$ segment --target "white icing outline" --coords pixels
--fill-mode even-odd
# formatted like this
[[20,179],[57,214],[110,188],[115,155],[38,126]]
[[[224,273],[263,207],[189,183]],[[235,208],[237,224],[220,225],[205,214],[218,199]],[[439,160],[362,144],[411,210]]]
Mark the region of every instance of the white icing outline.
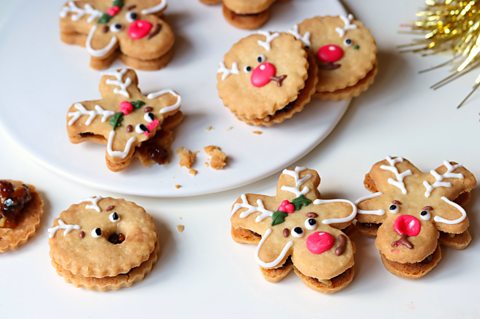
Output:
[[443,196],[440,198],[445,202],[451,206],[455,207],[461,214],[461,217],[457,218],[458,219],[452,220],[446,219],[440,216],[434,216],[434,221],[438,223],[442,223],[446,224],[451,225],[459,224],[465,220],[467,215],[466,212],[461,206],[454,202],[449,200],[447,197]]
[[123,77],[127,71],[127,69],[121,69],[116,71],[106,72],[102,73],[103,76],[111,76],[115,77],[115,80],[109,79],[107,79],[105,83],[108,85],[113,86],[117,86],[117,87],[113,89],[114,94],[119,94],[127,98],[130,98],[130,94],[129,94],[127,89],[132,83],[131,77],[127,77],[124,82]]
[[225,64],[222,62],[219,63],[219,69],[218,67],[217,73],[222,73],[222,81],[226,80],[231,74],[238,75],[239,73],[238,64],[235,62],[232,63],[232,65],[231,69],[226,68]]
[[76,123],[77,120],[82,116],[88,116],[88,118],[85,122],[85,126],[89,126],[97,116],[102,116],[101,121],[102,123],[106,122],[109,117],[114,115],[115,112],[107,110],[104,110],[100,105],[95,105],[95,110],[87,110],[83,104],[79,103],[74,103],[74,107],[77,111],[68,113],[67,116],[71,118],[67,125],[71,126]]
[[254,205],[249,204],[247,197],[246,199],[246,194],[242,194],[241,197],[242,203],[235,203],[232,209],[231,215],[235,214],[239,209],[243,208],[247,208],[247,210],[240,213],[239,217],[243,219],[247,217],[251,214],[255,212],[261,213],[255,218],[255,222],[259,223],[266,218],[273,216],[273,212],[266,209],[262,200],[258,198],[256,202],[257,206],[252,206]]
[[303,36],[299,33],[298,29],[298,25],[299,24],[295,25],[287,32],[294,36],[297,40],[299,40],[306,46],[310,47],[311,45],[310,39],[311,33],[307,31],[308,32],[305,32]]
[[422,182],[426,190],[424,194],[425,197],[428,198],[430,197],[432,191],[437,188],[444,187],[448,188],[453,185],[449,182],[443,182],[444,178],[460,179],[464,178],[463,174],[459,173],[452,173],[455,169],[463,167],[461,164],[457,164],[453,165],[449,161],[444,161],[443,166],[448,170],[441,175],[435,170],[431,170],[430,173],[435,179],[435,182],[432,184],[430,184],[426,181]]
[[348,222],[353,220],[357,214],[357,207],[351,202],[347,200],[341,199],[331,199],[327,200],[321,199],[317,199],[313,201],[314,206],[315,205],[321,205],[327,203],[333,203],[337,202],[342,203],[346,203],[352,206],[352,213],[349,215],[345,217],[339,218],[334,218],[326,219],[322,220],[322,224],[328,225],[336,223],[343,223]]
[[91,44],[93,39],[94,33],[95,33],[97,29],[97,25],[93,25],[90,30],[86,40],[85,46],[87,51],[91,56],[101,58],[105,57],[110,51],[114,48],[118,41],[116,36],[113,36],[110,41],[104,48],[98,49],[93,49],[92,45]]
[[275,267],[283,260],[290,249],[293,245],[293,241],[289,240],[283,248],[278,257],[274,260],[270,262],[265,262],[259,257],[260,250],[268,237],[271,233],[273,231],[269,228],[262,237],[256,249],[256,260],[259,265],[263,268],[271,268]]
[[259,31],[256,33],[265,36],[265,41],[259,40],[257,41],[258,45],[259,45],[265,49],[266,51],[270,51],[271,49],[271,42],[281,34],[274,32]]
[[[357,213],[359,214],[366,215],[374,215],[381,216],[385,214],[385,212],[383,209],[373,210],[364,210],[358,209]],[[378,197],[384,194],[381,192],[375,192],[377,193],[370,194],[362,197],[356,200],[355,203],[357,205],[361,202],[369,199]]]
[[158,5],[148,8],[142,10],[141,13],[145,15],[152,14],[159,12],[165,9],[168,4],[168,1],[166,0],[161,0],[161,1]]
[[115,137],[116,132],[112,130],[109,134],[109,136],[107,146],[107,152],[110,157],[114,158],[118,158],[125,159],[128,155],[130,152],[132,145],[136,140],[136,137],[130,137],[127,142],[123,151],[115,151],[111,148],[113,148],[113,141]]
[[303,167],[294,167],[296,168],[292,171],[293,170],[284,169],[281,174],[289,175],[289,176],[294,178],[295,183],[294,187],[283,185],[281,188],[282,191],[286,191],[291,193],[298,197],[301,195],[305,195],[306,194],[310,191],[309,187],[306,186],[301,189],[299,188],[313,176],[309,173],[300,178],[298,174],[307,169]]
[[68,13],[71,13],[70,18],[72,21],[76,21],[80,20],[83,16],[87,15],[87,22],[92,23],[96,18],[100,18],[102,16],[102,12],[93,8],[90,4],[85,4],[84,8],[77,7],[74,1],[69,1],[66,6],[64,6],[60,12],[60,18],[66,18]]
[[94,196],[90,198],[86,200],[84,200],[90,202],[90,204],[85,205],[86,210],[87,209],[91,209],[94,210],[98,212],[101,212],[101,210],[99,206],[98,207],[98,202],[104,198],[105,197],[99,196]]
[[48,229],[49,238],[53,238],[58,230],[64,230],[63,234],[65,236],[73,230],[79,230],[82,228],[78,225],[74,224],[65,224],[62,219],[58,219],[58,225],[53,227],[49,228]]
[[395,164],[403,162],[403,158],[399,157],[393,158],[387,155],[386,160],[389,164],[390,165],[382,165],[381,164],[380,169],[386,170],[392,172],[395,176],[395,180],[391,178],[388,178],[388,183],[397,188],[400,189],[403,194],[407,194],[407,192],[404,181],[403,181],[405,177],[410,176],[412,175],[412,171],[409,169],[401,173],[398,170],[395,165]]
[[161,114],[167,113],[176,110],[180,108],[182,100],[181,96],[174,91],[170,89],[165,89],[157,92],[153,92],[147,95],[148,100],[149,99],[154,99],[158,97],[166,94],[170,94],[174,96],[177,100],[174,104],[167,106],[163,107],[159,112]]
[[337,27],[335,30],[339,36],[343,38],[348,30],[350,30],[357,29],[357,25],[350,23],[352,22],[354,18],[352,14],[348,14],[346,18],[344,15],[339,15],[340,19],[344,22],[344,26],[342,27]]

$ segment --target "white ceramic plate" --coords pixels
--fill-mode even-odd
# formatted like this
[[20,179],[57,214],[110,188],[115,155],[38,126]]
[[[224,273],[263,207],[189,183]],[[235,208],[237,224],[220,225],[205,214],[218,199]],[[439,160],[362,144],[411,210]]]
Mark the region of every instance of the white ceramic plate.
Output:
[[[174,157],[171,164],[144,169],[138,162],[123,173],[110,173],[104,162],[105,146],[88,144],[74,145],[69,143],[65,128],[65,111],[75,101],[99,98],[98,86],[100,73],[89,68],[89,57],[84,48],[66,45],[59,41],[58,14],[63,1],[22,1],[10,6],[1,20],[0,54],[1,86],[0,105],[0,125],[5,133],[44,166],[62,175],[95,188],[123,194],[164,197],[190,196],[217,192],[241,186],[268,176],[291,164],[306,154],[323,140],[333,129],[348,107],[349,101],[330,103],[314,101],[300,114],[281,125],[269,129],[251,127],[240,122],[223,106],[216,93],[216,69],[224,54],[232,44],[250,32],[238,30],[226,24],[219,7],[204,6],[194,0],[172,1],[167,12],[167,18],[174,27],[178,38],[174,60],[166,69],[156,72],[139,72],[140,86],[144,92],[172,87],[182,95],[186,120],[180,128],[173,149],[183,146],[193,150],[201,150],[204,146],[212,144],[220,146],[232,158],[228,168],[222,171],[215,171],[205,166],[206,157],[201,151],[196,167],[200,174],[193,177],[177,164],[178,159]],[[296,0],[280,2],[274,6],[273,17],[266,27],[270,30],[287,30],[294,24],[312,15],[343,14],[345,9],[336,1]],[[262,135],[253,134],[254,130],[262,130]],[[117,61],[111,68],[122,67]]]

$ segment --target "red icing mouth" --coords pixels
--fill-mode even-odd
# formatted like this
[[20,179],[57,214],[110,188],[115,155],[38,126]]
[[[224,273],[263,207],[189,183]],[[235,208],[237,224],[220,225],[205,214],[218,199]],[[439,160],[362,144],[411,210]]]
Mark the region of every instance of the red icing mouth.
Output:
[[330,233],[324,232],[319,232],[317,231],[308,236],[306,243],[307,248],[311,253],[316,254],[320,254],[326,251],[327,251],[333,247],[335,243],[335,239]]
[[415,217],[411,215],[402,215],[397,217],[394,223],[394,230],[400,235],[406,235],[410,237],[415,236],[416,236],[420,233],[421,229],[421,222]]
[[319,49],[317,53],[317,56],[320,61],[324,63],[333,63],[338,61],[342,59],[344,55],[344,51],[340,46],[333,44],[329,44],[321,47]]
[[150,32],[153,26],[152,25],[149,21],[143,20],[136,20],[131,23],[128,30],[128,35],[129,35],[131,39],[136,40],[141,39],[147,36]]
[[258,87],[262,87],[268,84],[276,74],[276,66],[271,63],[267,62],[263,62],[254,69],[251,76],[251,82],[253,86]]

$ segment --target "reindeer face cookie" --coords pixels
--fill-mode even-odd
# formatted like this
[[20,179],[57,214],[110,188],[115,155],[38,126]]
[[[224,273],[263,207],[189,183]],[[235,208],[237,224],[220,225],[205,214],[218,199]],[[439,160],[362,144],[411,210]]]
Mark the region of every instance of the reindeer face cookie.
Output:
[[304,107],[310,100],[314,92],[317,80],[315,63],[309,57],[301,42],[297,40],[292,36],[286,33],[259,32],[246,37],[237,42],[224,57],[217,74],[217,87],[220,97],[225,105],[241,120],[249,124],[270,126],[290,118],[296,113],[302,111]]
[[459,164],[446,161],[438,168],[427,173],[422,172],[407,160],[397,157],[387,157],[386,159],[375,164],[365,178],[365,186],[374,193],[358,200],[357,227],[364,233],[375,235],[376,227],[376,246],[380,253],[384,264],[387,269],[398,276],[409,278],[418,278],[424,276],[437,265],[441,258],[439,242],[455,248],[465,248],[470,242],[471,238],[468,231],[469,221],[465,211],[460,204],[463,199],[476,187],[476,180],[473,174]]
[[105,73],[102,77],[99,89],[103,99],[86,101],[73,104],[67,114],[67,129],[69,137],[72,143],[80,143],[86,141],[90,141],[107,144],[106,162],[108,167],[113,171],[119,171],[124,169],[131,163],[137,148],[141,148],[144,143],[162,135],[162,126],[170,117],[177,126],[179,123],[178,119],[181,97],[172,90],[163,90],[151,93],[144,97],[138,87],[138,81],[135,71],[128,69],[122,69],[109,73]]
[[118,56],[125,64],[134,68],[146,70],[156,70],[165,66],[171,60],[175,38],[171,28],[160,16],[167,6],[167,0],[91,0],[85,1],[68,1],[60,11],[60,25],[61,39],[66,43],[84,46],[91,57],[91,66],[96,69],[104,69],[109,67]]
[[268,21],[270,17],[270,8],[277,0],[251,0],[247,1],[241,0],[223,0],[223,14],[226,20],[232,25],[241,29],[258,29]]
[[68,281],[79,287],[97,290],[113,290],[129,286],[142,279],[150,272],[158,257],[159,251],[158,237],[155,224],[151,216],[147,214],[143,208],[131,202],[122,199],[106,198],[96,196],[78,204],[72,205],[55,220],[52,227],[48,229],[49,235],[50,253],[53,265],[59,274]]
[[346,16],[326,16],[307,19],[295,26],[290,32],[303,42],[311,51],[315,55],[318,67],[319,79],[316,90],[318,98],[335,100],[348,99],[357,96],[368,88],[373,83],[377,70],[376,63],[376,46],[375,41],[370,33],[361,22],[353,19],[352,15]]
[[232,236],[235,241],[242,243],[257,243],[256,258],[266,279],[275,282],[284,278],[293,269],[306,285],[318,291],[326,293],[332,293],[344,288],[352,281],[354,274],[354,247],[352,241],[340,230],[349,226],[356,215],[355,205],[349,201],[340,199],[326,200],[320,198],[317,188],[321,180],[316,171],[299,167],[292,170],[285,169],[279,179],[276,196],[271,196],[252,194],[245,194],[240,196],[233,205],[231,220],[232,228]]

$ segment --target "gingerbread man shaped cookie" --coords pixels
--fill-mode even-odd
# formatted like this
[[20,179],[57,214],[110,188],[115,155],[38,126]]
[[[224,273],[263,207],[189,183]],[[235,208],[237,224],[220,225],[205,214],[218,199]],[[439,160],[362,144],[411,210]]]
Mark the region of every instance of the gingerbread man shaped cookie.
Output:
[[364,184],[373,194],[357,200],[358,212],[356,225],[362,233],[377,236],[375,242],[385,266],[389,271],[396,275],[407,278],[419,278],[424,276],[438,264],[441,258],[441,251],[439,242],[447,246],[459,249],[465,248],[471,242],[471,237],[468,231],[469,220],[462,205],[476,185],[476,180],[473,174],[461,165],[453,162],[446,161],[438,168],[427,173],[422,172],[407,160],[397,157],[387,157],[386,159],[375,164],[365,178]]
[[306,285],[320,292],[333,293],[346,287],[354,278],[354,245],[342,230],[350,225],[356,214],[356,208],[354,204],[346,200],[340,199],[322,200],[317,189],[321,178],[315,170],[298,167],[292,170],[287,169],[282,172],[277,185],[277,195],[271,196],[252,194],[245,194],[240,196],[233,205],[231,220],[232,227],[231,232],[233,239],[239,243],[258,244],[256,251],[256,259],[265,278],[270,281],[275,282],[282,280],[293,269]]
[[351,14],[347,16],[323,16],[307,19],[292,28],[290,33],[303,42],[305,46],[309,48],[312,54],[316,57],[319,79],[316,90],[316,97],[327,100],[334,100],[349,99],[357,96],[366,90],[374,81],[377,71],[376,44],[374,39],[368,30],[360,21],[355,20]]
[[102,98],[98,100],[85,101],[73,104],[69,109],[67,115],[67,130],[71,143],[79,143],[87,141],[107,144],[106,162],[109,169],[113,171],[119,171],[128,167],[133,158],[137,148],[141,148],[148,141],[161,135],[163,126],[168,126],[170,119],[177,123],[181,101],[181,97],[172,90],[162,90],[144,96],[138,87],[138,81],[136,73],[130,69],[123,69],[112,72],[106,73],[102,76],[99,88]]
[[303,46],[301,42],[288,33],[265,32],[261,31],[246,37],[237,42],[226,54],[217,71],[217,87],[219,95],[223,102],[240,120],[252,125],[270,126],[281,123],[304,109],[315,92],[315,88],[317,81],[317,69],[315,63]]
[[91,57],[90,65],[95,69],[104,69],[109,67],[118,56],[127,65],[136,69],[149,70],[157,70],[167,65],[173,54],[173,46],[176,39],[171,28],[165,21],[160,18],[167,6],[167,0],[82,0],[80,1],[69,1],[62,8],[60,14],[60,29],[62,41],[68,44],[74,44],[84,46]]

